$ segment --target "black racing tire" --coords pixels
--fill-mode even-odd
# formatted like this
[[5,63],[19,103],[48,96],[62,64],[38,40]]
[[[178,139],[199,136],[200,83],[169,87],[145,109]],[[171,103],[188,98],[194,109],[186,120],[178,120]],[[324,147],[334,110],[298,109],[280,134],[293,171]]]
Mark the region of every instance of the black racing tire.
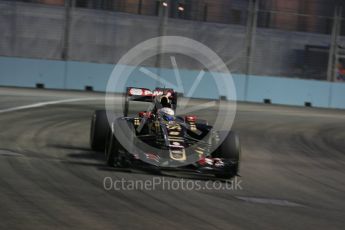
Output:
[[123,115],[124,117],[128,117],[129,109],[129,104],[130,100],[128,94],[128,89],[127,92],[125,96],[125,100],[123,106]]
[[100,151],[100,152],[105,150],[106,132],[109,126],[107,117],[106,110],[96,110],[93,115],[91,120],[90,137],[90,143],[91,149],[96,151]]
[[[125,135],[126,135],[130,143],[134,142],[133,141],[133,135],[135,135],[135,132],[134,127],[132,123],[125,120],[117,119],[119,120],[114,120],[114,122],[112,125],[112,129],[109,127],[107,131],[107,136],[105,152],[106,164],[109,166],[114,167],[114,166],[122,168],[124,167],[128,167],[128,164],[127,164],[125,155],[127,151],[126,150],[117,139],[116,134],[127,132]],[[123,150],[123,153],[120,154],[120,150]],[[128,133],[128,132],[128,127],[130,131],[130,133]]]
[[106,137],[105,144],[105,148],[104,153],[106,158],[107,154],[107,153],[109,150],[108,151],[109,147],[111,138],[110,134],[111,136],[111,132],[112,132],[110,127],[108,127],[106,131]]
[[107,133],[108,133],[107,144],[105,153],[106,163],[109,166],[114,167],[116,160],[116,159],[118,156],[120,148],[121,147],[120,144],[113,133],[112,132],[110,128]]
[[213,157],[217,157],[227,159],[233,161],[235,164],[231,171],[229,172],[224,173],[220,174],[216,174],[216,177],[224,179],[229,179],[232,177],[237,175],[239,170],[239,166],[241,151],[240,139],[238,135],[238,134],[233,131],[230,131],[221,144],[217,149],[214,154]]

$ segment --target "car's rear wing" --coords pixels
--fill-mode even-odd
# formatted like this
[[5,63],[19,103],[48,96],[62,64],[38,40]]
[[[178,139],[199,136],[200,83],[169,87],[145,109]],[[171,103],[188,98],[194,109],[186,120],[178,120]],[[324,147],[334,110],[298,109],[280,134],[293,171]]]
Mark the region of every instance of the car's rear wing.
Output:
[[137,101],[152,102],[154,98],[153,95],[152,91],[146,88],[139,88],[131,87],[127,87],[125,94],[126,98],[128,98],[129,101]]
[[129,102],[132,101],[153,102],[154,102],[156,96],[166,95],[171,102],[171,103],[176,109],[177,101],[177,92],[170,88],[160,88],[158,87],[153,90],[148,89],[146,88],[128,87],[126,88],[125,97],[124,112],[124,116],[128,116]]
[[146,88],[127,87],[126,92],[126,97],[133,101],[153,101],[156,96],[166,95],[171,101],[175,101],[174,98],[177,97],[177,94],[173,89],[169,88],[156,88],[152,91]]

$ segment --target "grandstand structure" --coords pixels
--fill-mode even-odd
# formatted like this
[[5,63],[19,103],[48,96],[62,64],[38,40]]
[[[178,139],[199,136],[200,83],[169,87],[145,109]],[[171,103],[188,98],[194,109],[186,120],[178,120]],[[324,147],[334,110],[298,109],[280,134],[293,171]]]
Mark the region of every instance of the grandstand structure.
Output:
[[[329,76],[329,57],[337,54],[329,52],[331,47],[343,47],[343,40],[341,36],[345,32],[342,14],[343,1],[337,0],[182,0],[18,0],[14,1],[0,0],[1,17],[0,28],[4,35],[0,37],[0,56],[79,61],[102,63],[114,63],[133,46],[144,40],[161,35],[162,18],[161,9],[165,8],[165,16],[168,18],[164,35],[179,35],[189,37],[199,41],[213,49],[228,64],[231,71],[236,73],[269,76],[327,80],[332,81],[336,79]],[[335,21],[334,11],[340,12],[340,21],[336,38],[332,37]],[[199,68],[196,63],[184,60],[182,68],[195,69]],[[340,65],[341,59],[332,62],[332,69]],[[144,65],[155,66],[155,60],[148,60]],[[170,67],[163,59],[161,67]]]

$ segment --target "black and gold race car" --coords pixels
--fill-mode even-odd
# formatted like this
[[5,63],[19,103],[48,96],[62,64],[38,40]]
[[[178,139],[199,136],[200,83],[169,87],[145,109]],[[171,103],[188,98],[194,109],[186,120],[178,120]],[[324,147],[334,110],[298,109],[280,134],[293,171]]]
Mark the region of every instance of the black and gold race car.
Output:
[[[113,112],[102,110],[95,111],[92,117],[90,139],[90,143],[93,150],[98,151],[103,151],[105,154],[107,165],[114,167],[138,167],[153,168],[157,170],[182,170],[203,173],[212,174],[220,178],[230,178],[238,174],[240,157],[240,143],[238,135],[234,131],[224,132],[217,131],[205,121],[197,119],[196,115],[189,115],[179,116],[175,115],[177,106],[177,94],[173,89],[157,88],[152,91],[148,89],[129,87],[126,91],[124,99],[124,103],[122,116],[117,115]],[[129,116],[129,106],[131,101],[150,102],[150,107],[145,111],[140,112],[135,116]]]

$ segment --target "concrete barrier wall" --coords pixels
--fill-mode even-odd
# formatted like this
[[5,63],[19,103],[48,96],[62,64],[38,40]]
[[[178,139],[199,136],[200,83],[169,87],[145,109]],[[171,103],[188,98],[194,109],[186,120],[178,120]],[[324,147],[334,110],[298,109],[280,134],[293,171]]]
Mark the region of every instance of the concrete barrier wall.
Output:
[[[311,104],[316,107],[328,107],[329,103],[330,83],[321,81],[309,80],[292,79],[276,77],[254,76],[250,76],[248,83],[248,96],[246,100],[256,102],[262,102],[266,99],[270,99],[272,103],[278,104],[295,105],[304,106],[306,102]],[[345,90],[343,93],[345,94]]]
[[330,106],[332,108],[345,108],[345,83],[341,84],[333,83],[331,83],[330,90],[330,98],[329,96]]
[[67,89],[71,89],[84,90],[86,86],[92,86],[94,91],[105,91],[107,82],[113,68],[113,66],[109,64],[102,64],[90,63],[80,62],[68,61],[66,67],[66,77],[67,81],[66,86]]
[[47,88],[51,88],[62,89],[66,87],[64,87],[65,75],[65,63],[61,61],[55,61],[35,59],[11,58],[4,57],[0,57],[0,85],[10,86],[29,87],[35,87],[37,83],[44,83]]
[[[102,64],[68,61],[70,62],[33,59],[0,57],[0,86],[36,87],[36,84],[43,84],[45,88],[58,89],[84,90],[86,86],[91,88],[96,91],[105,91],[108,80],[115,66],[110,64]],[[292,79],[288,78],[261,76],[247,76],[239,74],[233,74],[232,78],[235,86],[238,101],[261,102],[267,99],[276,104],[304,106],[307,103],[311,103],[311,106],[329,108],[340,108],[345,109],[345,84],[311,80]],[[197,89],[191,97],[202,98],[219,98],[219,94],[211,73],[205,73]],[[152,88],[156,86],[157,82],[143,73],[138,68],[132,67],[126,67],[132,73],[125,86],[138,86]],[[182,77],[182,84],[186,95],[199,73],[200,72],[194,70],[179,70]],[[158,69],[151,67],[146,67],[150,71],[160,75],[163,79],[167,80],[176,85],[174,70],[170,69]],[[221,73],[212,73],[217,78],[228,78],[228,75]],[[115,88],[118,93],[124,89]]]

